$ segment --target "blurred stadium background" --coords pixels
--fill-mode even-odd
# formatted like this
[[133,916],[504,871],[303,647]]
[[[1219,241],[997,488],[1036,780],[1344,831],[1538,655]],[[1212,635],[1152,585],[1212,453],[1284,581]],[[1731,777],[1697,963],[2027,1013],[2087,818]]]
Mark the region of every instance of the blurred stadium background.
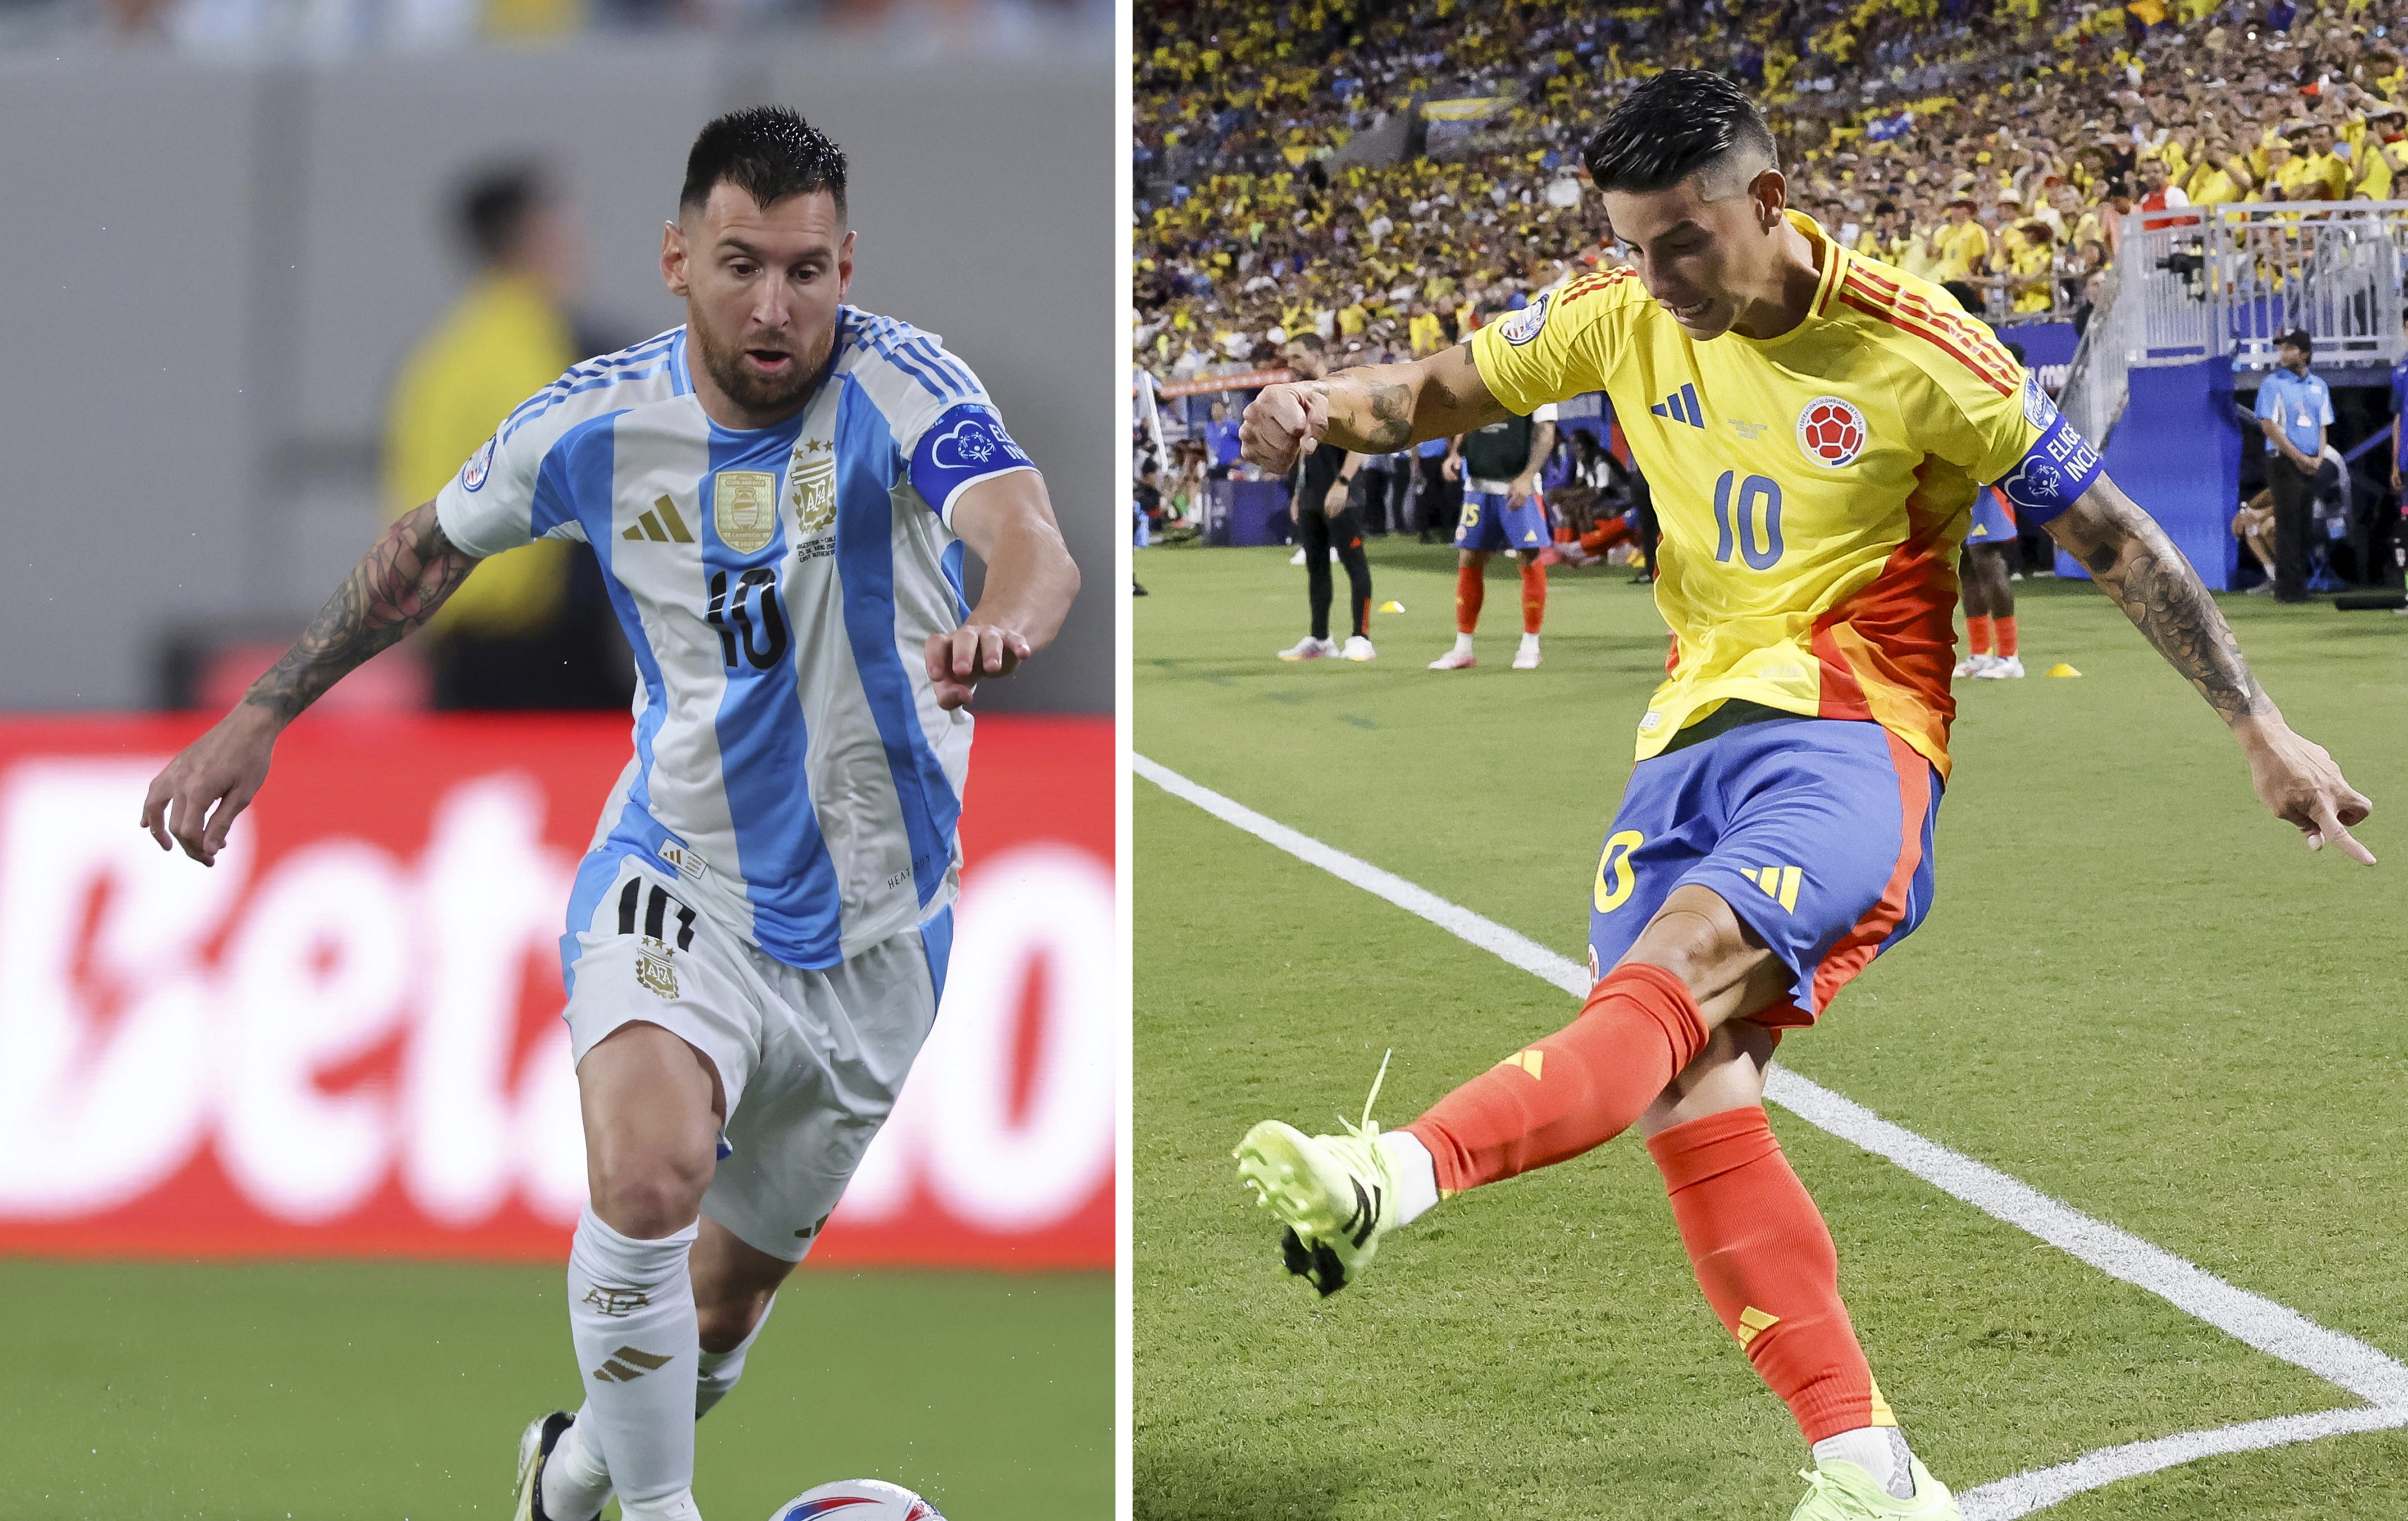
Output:
[[215,872],[159,855],[134,825],[146,779],[276,655],[394,512],[424,498],[509,408],[568,364],[675,324],[656,255],[694,132],[718,111],[769,99],[796,105],[848,149],[860,247],[853,300],[938,332],[978,369],[1046,476],[1088,589],[1049,655],[988,694],[964,830],[968,867],[952,997],[910,1088],[727,1411],[705,1428],[699,1497],[714,1515],[744,1516],[832,1476],[883,1475],[976,1517],[1102,1515],[1111,1494],[1114,982],[1111,709],[1118,456],[1107,373],[1116,68],[1107,7],[982,0],[929,6],[0,2],[0,922],[14,926],[0,982],[0,1284],[29,1337],[0,1380],[0,1515],[492,1515],[508,1504],[510,1448],[529,1414],[578,1399],[559,1284],[583,1173],[553,941],[568,873],[628,746],[624,646],[597,609],[590,556],[505,555],[472,577],[460,613],[366,667],[286,736],[274,778]]
[[[1353,485],[1372,567],[1374,662],[1274,660],[1305,627],[1305,575],[1286,544],[1290,486],[1238,461],[1237,419],[1298,334],[1318,334],[1341,365],[1434,352],[1587,269],[1618,262],[1579,159],[1587,133],[1636,80],[1674,64],[1723,71],[1766,102],[1795,201],[1844,243],[1936,279],[2009,340],[2219,593],[2274,591],[2234,524],[2267,475],[2253,407],[2285,331],[2306,329],[2335,414],[2308,524],[2310,606],[2219,598],[2268,688],[2379,805],[2366,837],[2379,854],[2402,785],[2408,667],[2393,430],[2403,405],[2405,10],[2379,0],[1685,0],[1635,5],[1441,0],[1141,0],[1134,40],[1135,558],[1135,852],[1136,1514],[1144,1521],[1565,1514],[1776,1516],[1796,1498],[1797,1434],[1703,1307],[1644,1155],[1627,1139],[1395,1237],[1363,1284],[1324,1302],[1289,1278],[1227,1149],[1267,1115],[1324,1130],[1394,1055],[1374,1120],[1396,1125],[1570,1011],[1560,991],[1356,885],[1361,862],[1544,946],[1579,973],[1597,850],[1666,652],[1644,567],[1551,566],[1542,668],[1511,672],[1513,570],[1494,565],[1478,669],[1426,672],[1455,633],[1456,493],[1435,448],[1369,462]],[[2262,817],[2215,718],[2039,534],[2014,555],[2028,681],[1961,682],[1933,915],[1780,1055],[1790,1069],[2360,1342],[2391,1370],[2408,1349],[2381,1282],[2400,1229],[2397,1016],[2398,862],[2354,873]],[[1856,1319],[1915,1447],[1981,1516],[2390,1518],[2408,1514],[2408,1407],[2378,1407],[2018,1230],[1777,1106],[1772,1122],[1829,1213]],[[1651,499],[1601,393],[1561,404],[1561,446],[1545,477],[1560,542],[1628,514],[1643,551]],[[1318,859],[1246,810],[1354,859]]]

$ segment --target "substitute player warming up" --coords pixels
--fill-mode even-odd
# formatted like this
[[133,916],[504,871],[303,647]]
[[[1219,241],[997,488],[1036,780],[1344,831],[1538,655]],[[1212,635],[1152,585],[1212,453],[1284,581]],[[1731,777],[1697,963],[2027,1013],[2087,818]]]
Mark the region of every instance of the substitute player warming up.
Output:
[[1637,725],[1637,765],[1598,860],[1589,903],[1594,988],[1573,1024],[1527,1042],[1401,1130],[1309,1137],[1275,1120],[1256,1126],[1239,1146],[1240,1171],[1286,1224],[1287,1265],[1327,1295],[1367,1268],[1385,1233],[1470,1188],[1577,1156],[1636,1125],[1661,1171],[1700,1286],[1727,1332],[1793,1414],[1815,1457],[1798,1521],[1956,1517],[1956,1503],[1909,1449],[1841,1302],[1832,1237],[1775,1140],[1761,1104],[1765,1070],[1783,1031],[1813,1025],[1839,988],[1920,921],[1932,902],[1932,824],[1946,775],[1956,554],[1977,489],[1989,481],[2070,551],[2231,727],[2262,800],[2308,839],[2372,862],[2346,829],[2369,811],[2322,749],[2291,732],[2246,667],[2211,598],[2157,526],[2101,474],[2098,458],[1986,331],[1929,283],[1846,251],[1787,204],[1770,135],[1753,102],[1717,76],[1675,69],[1649,79],[1612,111],[1584,155],[1608,219],[1637,267],[1585,276],[1440,355],[1265,390],[1243,418],[1249,457],[1280,470],[1308,438],[1369,452],[1469,430],[1587,391],[1607,390],[1650,482],[1663,530],[1656,599],[1675,636],[1670,669]]
[[[479,560],[545,537],[586,541],[595,550],[638,667],[634,749],[574,882],[562,953],[591,1192],[570,1252],[566,1298],[585,1403],[535,1420],[518,1444],[518,1521],[593,1521],[615,1490],[627,1521],[694,1519],[695,1421],[732,1390],[781,1284],[808,1251],[891,1106],[933,1021],[947,972],[975,682],[1007,674],[1056,633],[1078,583],[1036,467],[1011,440],[977,379],[932,336],[842,304],[853,268],[843,154],[791,110],[764,107],[714,121],[695,141],[660,266],[687,323],[618,354],[577,366],[518,409],[435,499],[395,524],[281,662],[151,785],[144,824],[206,864],[265,780],[277,732],[344,673],[426,621]],[[978,609],[961,601],[965,543],[989,569]]]
[[1527,417],[1510,417],[1452,441],[1442,468],[1448,479],[1465,479],[1464,503],[1455,541],[1458,550],[1457,633],[1454,647],[1428,666],[1437,670],[1466,668],[1475,664],[1473,639],[1484,599],[1484,569],[1492,551],[1502,549],[1518,554],[1522,593],[1523,636],[1512,664],[1516,669],[1535,669],[1541,663],[1540,640],[1546,602],[1546,581],[1542,552],[1553,541],[1546,506],[1538,490],[1539,475],[1555,443],[1556,410],[1553,403],[1541,405]]

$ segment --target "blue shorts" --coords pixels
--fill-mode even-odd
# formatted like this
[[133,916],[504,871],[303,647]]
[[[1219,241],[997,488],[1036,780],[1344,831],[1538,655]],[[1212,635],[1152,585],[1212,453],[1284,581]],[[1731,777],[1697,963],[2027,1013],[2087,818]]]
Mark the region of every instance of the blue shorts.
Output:
[[1978,495],[1972,509],[1971,524],[1966,539],[1967,544],[2002,544],[2014,542],[2019,537],[2016,523],[2011,508],[2004,505],[1995,488],[1985,487]]
[[1636,766],[1606,841],[1593,886],[1590,942],[1593,974],[1619,963],[1676,885],[1698,882],[1721,896],[1793,972],[1792,1001],[1753,1016],[1773,1027],[1813,1024],[1828,998],[1882,951],[1920,924],[1933,895],[1932,828],[1942,789],[1937,772],[1922,755],[1875,723],[1800,717],[1752,722]]
[[1542,495],[1536,492],[1517,509],[1508,507],[1507,494],[1467,490],[1454,545],[1460,551],[1541,550],[1553,541]]

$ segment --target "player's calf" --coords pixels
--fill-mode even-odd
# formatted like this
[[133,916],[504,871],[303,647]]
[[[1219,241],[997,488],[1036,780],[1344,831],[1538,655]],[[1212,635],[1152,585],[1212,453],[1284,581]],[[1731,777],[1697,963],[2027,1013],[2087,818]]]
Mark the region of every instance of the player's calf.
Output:
[[713,1171],[722,1103],[717,1071],[697,1049],[658,1026],[625,1024],[594,1045],[578,1066],[593,1198],[577,1226],[567,1274],[572,1339],[588,1399],[570,1433],[580,1463],[563,1463],[544,1480],[544,1508],[559,1521],[582,1521],[587,1504],[615,1487],[626,1521],[666,1521],[694,1514],[691,1486],[700,1345],[691,1253],[698,1233],[699,1203]]

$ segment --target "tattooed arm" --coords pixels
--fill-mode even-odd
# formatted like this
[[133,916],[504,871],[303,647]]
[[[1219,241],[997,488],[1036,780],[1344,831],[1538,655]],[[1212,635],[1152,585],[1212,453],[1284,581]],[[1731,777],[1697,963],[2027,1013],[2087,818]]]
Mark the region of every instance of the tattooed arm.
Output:
[[2312,850],[2331,843],[2369,866],[2375,858],[2347,831],[2371,812],[2370,801],[2352,789],[2323,748],[2291,731],[2247,666],[2230,629],[2195,571],[2151,517],[2101,474],[2071,508],[2046,524],[2050,537],[2086,566],[2101,590],[2113,598],[2174,669],[2187,680],[2231,729],[2250,768],[2254,788],[2271,811],[2302,830]]
[[402,518],[370,549],[290,651],[251,686],[232,712],[172,761],[150,785],[141,822],[164,851],[178,843],[194,859],[210,866],[224,844],[233,820],[249,806],[265,779],[274,742],[282,728],[341,677],[428,621],[477,562],[447,540],[431,501]]
[[1268,387],[1249,405],[1241,420],[1241,444],[1245,459],[1274,474],[1285,473],[1307,448],[1326,442],[1369,454],[1387,453],[1429,438],[1470,432],[1512,415],[1487,392],[1465,343],[1406,364],[1360,366],[1322,378]]

